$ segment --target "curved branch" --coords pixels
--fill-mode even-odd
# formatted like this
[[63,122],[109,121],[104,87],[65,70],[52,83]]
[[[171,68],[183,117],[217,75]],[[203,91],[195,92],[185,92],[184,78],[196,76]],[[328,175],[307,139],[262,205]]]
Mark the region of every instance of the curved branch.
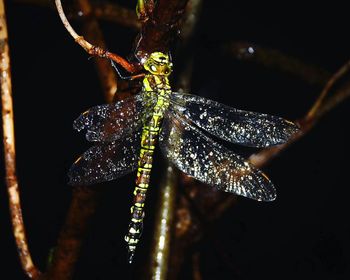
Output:
[[307,114],[306,119],[307,120],[311,120],[309,119],[315,118],[315,116],[321,107],[322,103],[327,95],[333,87],[335,83],[341,79],[345,74],[349,72],[350,68],[350,59],[346,64],[341,67],[329,80],[325,86],[321,93]]
[[11,214],[11,219],[13,228],[13,232],[17,247],[22,267],[29,278],[36,279],[40,276],[40,272],[33,263],[28,246],[22,214],[20,196],[17,177],[16,174],[16,165],[15,158],[16,158],[14,129],[13,108],[12,93],[10,63],[7,28],[4,4],[3,0],[0,0],[0,75],[1,93],[2,111],[3,137],[5,164],[6,182],[9,199],[9,206]]
[[85,40],[83,36],[78,35],[70,24],[65,14],[60,0],[55,0],[56,7],[63,24],[67,30],[77,43],[89,54],[93,56],[97,56],[110,59],[122,66],[127,72],[133,73],[137,71],[138,69],[137,65],[130,64],[128,61],[116,54],[108,52],[100,47],[92,45],[92,44]]

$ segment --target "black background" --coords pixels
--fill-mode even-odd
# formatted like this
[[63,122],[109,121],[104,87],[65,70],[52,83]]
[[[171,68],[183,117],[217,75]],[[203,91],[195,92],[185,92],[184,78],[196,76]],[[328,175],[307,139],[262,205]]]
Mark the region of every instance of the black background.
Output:
[[[238,203],[228,211],[216,225],[215,234],[200,244],[202,279],[291,279],[349,279],[350,233],[348,191],[349,130],[350,102],[346,101],[320,120],[319,124],[304,138],[274,160],[264,169],[277,187],[278,197],[274,203],[260,203],[240,197]],[[33,259],[41,270],[45,270],[48,252],[54,246],[71,199],[71,188],[67,184],[66,172],[76,157],[90,146],[83,137],[72,130],[72,121],[87,108],[104,102],[92,60],[72,39],[63,27],[55,10],[6,1],[12,67],[18,176],[20,185],[24,219]],[[237,61],[219,51],[222,44],[230,41],[243,40],[281,51],[334,73],[350,58],[349,26],[347,8],[335,2],[307,6],[288,1],[276,6],[256,5],[248,1],[204,1],[203,11],[192,49],[195,60],[191,92],[208,97],[237,108],[279,115],[289,119],[297,119],[304,115],[321,90],[319,86],[311,86],[294,76],[269,69],[257,64]],[[77,267],[76,279],[143,279],[136,273],[147,259],[148,247],[152,234],[153,205],[157,194],[155,185],[149,196],[145,231],[134,266],[126,265],[126,251],[123,237],[127,228],[134,178],[134,174],[117,181],[101,185],[102,201],[94,218]],[[6,190],[2,179],[0,211],[0,251],[2,262],[2,279],[26,279],[21,270],[11,231]],[[127,55],[136,32],[107,22],[101,22],[109,49],[123,55]],[[180,279],[190,279],[190,259],[186,259],[187,265]],[[157,181],[160,169],[156,167],[152,180]],[[79,30],[79,23],[72,21],[73,25]],[[224,247],[225,257],[218,253]],[[1,169],[1,178],[5,172]]]

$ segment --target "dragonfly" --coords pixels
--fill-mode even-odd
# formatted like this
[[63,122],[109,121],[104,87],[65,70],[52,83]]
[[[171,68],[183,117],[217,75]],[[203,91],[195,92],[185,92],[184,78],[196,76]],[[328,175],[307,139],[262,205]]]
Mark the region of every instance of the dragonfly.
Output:
[[158,142],[163,155],[182,172],[204,183],[220,190],[260,201],[273,201],[276,197],[276,191],[272,183],[266,175],[246,160],[217,142],[214,138],[250,147],[267,147],[284,143],[298,130],[298,126],[292,122],[277,116],[235,109],[211,100],[195,95],[172,91],[169,80],[173,65],[167,53],[153,52],[143,62],[144,74],[141,91],[137,94],[112,104],[104,104],[90,108],[76,119],[73,126],[77,131],[86,130],[86,140],[97,143],[79,157],[69,170],[70,185],[88,185],[116,179],[137,170],[130,224],[125,239],[127,243],[129,263],[133,261],[136,248],[142,234],[146,193],[149,186],[154,151]]

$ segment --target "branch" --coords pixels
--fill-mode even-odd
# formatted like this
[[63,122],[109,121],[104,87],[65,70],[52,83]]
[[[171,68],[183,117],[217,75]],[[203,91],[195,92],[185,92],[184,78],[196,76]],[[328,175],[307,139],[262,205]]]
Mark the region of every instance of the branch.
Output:
[[14,125],[13,112],[12,89],[11,83],[10,62],[8,40],[7,26],[6,22],[4,2],[0,0],[0,75],[1,93],[2,111],[3,133],[4,154],[5,160],[6,183],[9,199],[9,205],[14,236],[16,243],[22,267],[29,278],[34,279],[38,279],[40,272],[34,265],[30,253],[28,246],[22,214],[18,182],[16,174],[16,168],[15,157],[16,159],[15,146]]
[[315,114],[314,118],[320,118],[339,104],[341,103],[350,96],[350,81],[348,81],[344,86],[340,88],[325,102],[324,103],[318,110]]
[[160,185],[160,196],[157,208],[158,210],[155,222],[156,227],[155,228],[151,256],[150,275],[150,279],[156,279],[163,280],[167,279],[168,268],[169,266],[170,244],[175,204],[177,188],[177,172],[171,165],[167,165],[164,177]]
[[63,24],[67,30],[77,43],[89,54],[93,56],[98,56],[103,58],[107,58],[112,60],[124,68],[127,72],[133,73],[138,70],[138,65],[131,64],[126,60],[118,55],[107,51],[100,47],[93,45],[84,39],[83,36],[79,36],[72,27],[66,17],[61,4],[61,0],[55,0],[56,7]]
[[307,114],[306,119],[307,120],[313,119],[319,110],[326,96],[330,91],[336,82],[341,78],[347,73],[349,72],[350,66],[350,61],[349,61],[339,69],[329,80],[321,93],[316,101]]

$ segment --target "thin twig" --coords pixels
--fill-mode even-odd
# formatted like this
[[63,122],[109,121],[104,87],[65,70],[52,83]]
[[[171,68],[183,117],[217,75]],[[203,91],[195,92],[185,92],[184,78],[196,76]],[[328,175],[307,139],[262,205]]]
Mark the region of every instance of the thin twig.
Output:
[[305,119],[308,120],[312,119],[320,108],[326,96],[337,81],[345,75],[349,71],[350,67],[350,59],[346,64],[341,67],[329,80],[319,96],[307,114]]
[[174,212],[176,198],[177,172],[172,166],[168,165],[165,172],[165,176],[160,185],[160,196],[157,209],[161,209],[157,212],[157,216],[155,222],[155,226],[151,258],[150,273],[151,279],[163,280],[167,279],[167,276],[169,264],[168,263],[170,251],[171,227],[172,227]]
[[15,147],[14,125],[13,112],[12,89],[11,83],[10,62],[8,40],[7,26],[6,22],[4,2],[0,0],[0,74],[1,94],[2,108],[3,138],[6,176],[6,182],[9,199],[9,204],[14,237],[16,242],[21,263],[23,269],[29,278],[34,279],[38,279],[40,272],[34,265],[32,260],[28,246],[22,214],[19,190],[16,172],[16,167],[15,156],[16,158]]
[[251,43],[243,41],[233,42],[225,46],[224,49],[230,53],[235,58],[239,60],[255,62],[264,66],[265,67],[274,69],[291,74],[302,79],[310,84],[324,86],[331,76],[332,75],[325,70],[306,63],[294,57],[288,55],[280,51],[261,46]]
[[79,36],[72,27],[66,17],[60,0],[55,0],[56,7],[63,24],[67,30],[77,43],[89,54],[93,56],[97,56],[110,59],[117,63],[124,68],[127,72],[133,73],[137,71],[138,69],[137,65],[130,64],[128,61],[116,54],[110,52],[100,47],[93,45],[84,39],[83,36]]
[[319,118],[321,117],[331,110],[346,99],[350,97],[350,82],[348,81],[345,85],[337,90],[332,96],[328,98],[327,102],[324,102],[324,103],[315,114],[314,118]]
[[[86,21],[84,22],[83,31],[84,34],[89,40],[94,42],[102,48],[106,50],[106,45],[104,40],[103,35],[100,29],[99,24],[96,19],[91,16],[93,12],[93,8],[89,1],[90,0],[77,0],[77,3],[81,11],[86,17]],[[117,78],[114,70],[111,65],[109,61],[105,59],[95,58],[95,61],[97,70],[106,101],[109,103],[113,101],[114,94],[117,90]]]

